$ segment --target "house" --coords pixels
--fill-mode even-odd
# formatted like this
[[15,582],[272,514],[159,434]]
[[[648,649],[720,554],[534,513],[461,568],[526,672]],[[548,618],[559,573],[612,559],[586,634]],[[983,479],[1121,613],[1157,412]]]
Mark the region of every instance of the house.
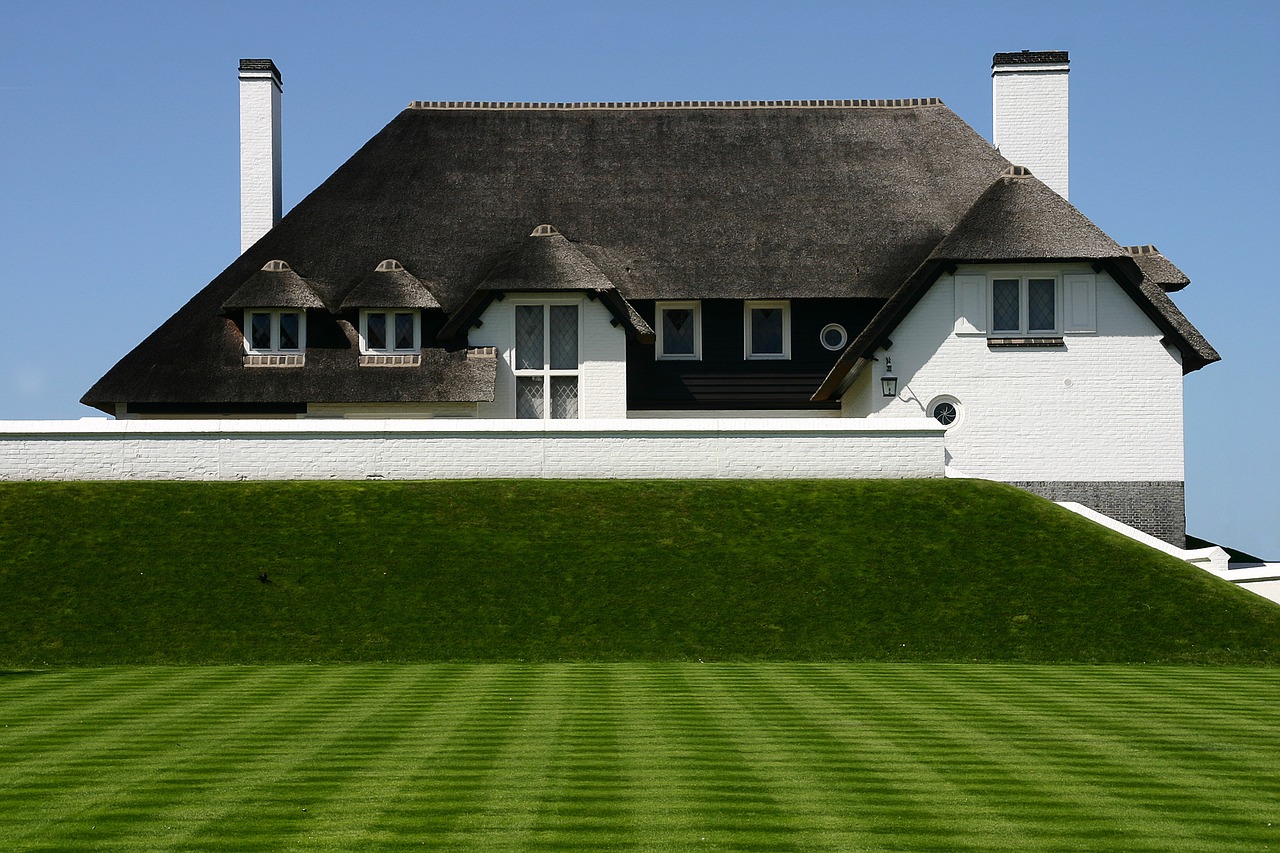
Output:
[[1180,546],[1183,542],[1182,376],[1220,358],[1168,298],[1189,280],[1152,245],[1120,246],[1068,202],[1066,51],[996,53],[992,67],[996,144],[988,143],[938,99],[607,103],[414,102],[283,218],[279,198],[280,72],[270,60],[241,61],[243,254],[89,389],[82,402],[120,418],[474,418],[478,419],[933,418],[945,425],[948,472],[1011,482],[1055,499],[1074,500]]

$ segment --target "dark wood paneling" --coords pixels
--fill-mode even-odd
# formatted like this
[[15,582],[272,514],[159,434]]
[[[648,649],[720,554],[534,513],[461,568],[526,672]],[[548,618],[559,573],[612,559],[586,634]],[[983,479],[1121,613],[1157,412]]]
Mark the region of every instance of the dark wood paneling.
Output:
[[[883,303],[876,299],[812,299],[791,301],[792,358],[788,360],[748,360],[744,358],[744,303],[740,300],[704,300],[702,304],[702,361],[657,361],[654,346],[628,341],[627,358],[628,409],[789,409],[838,408],[838,403],[815,404],[808,401],[840,354],[823,348],[818,337],[822,328],[833,321],[844,326],[851,342]],[[632,303],[651,325],[655,322],[655,302],[647,300]]]

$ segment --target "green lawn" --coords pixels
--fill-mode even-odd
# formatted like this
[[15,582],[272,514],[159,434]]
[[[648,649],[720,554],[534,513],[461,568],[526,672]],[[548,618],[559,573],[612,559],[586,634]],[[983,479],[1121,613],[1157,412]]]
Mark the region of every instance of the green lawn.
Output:
[[211,667],[120,667],[0,674],[0,848],[9,851],[567,850],[1258,851],[1280,847],[1280,677],[1267,668],[923,664],[625,663],[621,664],[419,664]]
[[0,667],[34,668],[128,664],[482,661],[960,661],[1280,663],[1280,607],[1012,487],[987,481],[540,481],[199,483],[0,483]]

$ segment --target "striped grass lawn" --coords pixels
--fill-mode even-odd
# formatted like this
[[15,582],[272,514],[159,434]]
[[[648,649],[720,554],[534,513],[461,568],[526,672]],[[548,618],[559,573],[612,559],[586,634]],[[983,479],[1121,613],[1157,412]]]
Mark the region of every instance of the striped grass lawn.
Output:
[[1280,848],[1280,672],[1275,669],[1056,665],[622,663],[618,664],[433,664],[81,669],[0,674],[0,850],[127,850],[570,850],[1255,851]]

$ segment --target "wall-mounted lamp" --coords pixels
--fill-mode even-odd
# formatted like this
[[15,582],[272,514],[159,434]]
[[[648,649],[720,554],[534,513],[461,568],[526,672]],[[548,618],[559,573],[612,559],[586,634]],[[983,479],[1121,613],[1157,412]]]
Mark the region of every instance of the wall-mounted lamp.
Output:
[[892,375],[891,359],[886,356],[885,361],[885,373],[881,376],[882,390],[883,397],[896,397],[897,393],[897,377]]

